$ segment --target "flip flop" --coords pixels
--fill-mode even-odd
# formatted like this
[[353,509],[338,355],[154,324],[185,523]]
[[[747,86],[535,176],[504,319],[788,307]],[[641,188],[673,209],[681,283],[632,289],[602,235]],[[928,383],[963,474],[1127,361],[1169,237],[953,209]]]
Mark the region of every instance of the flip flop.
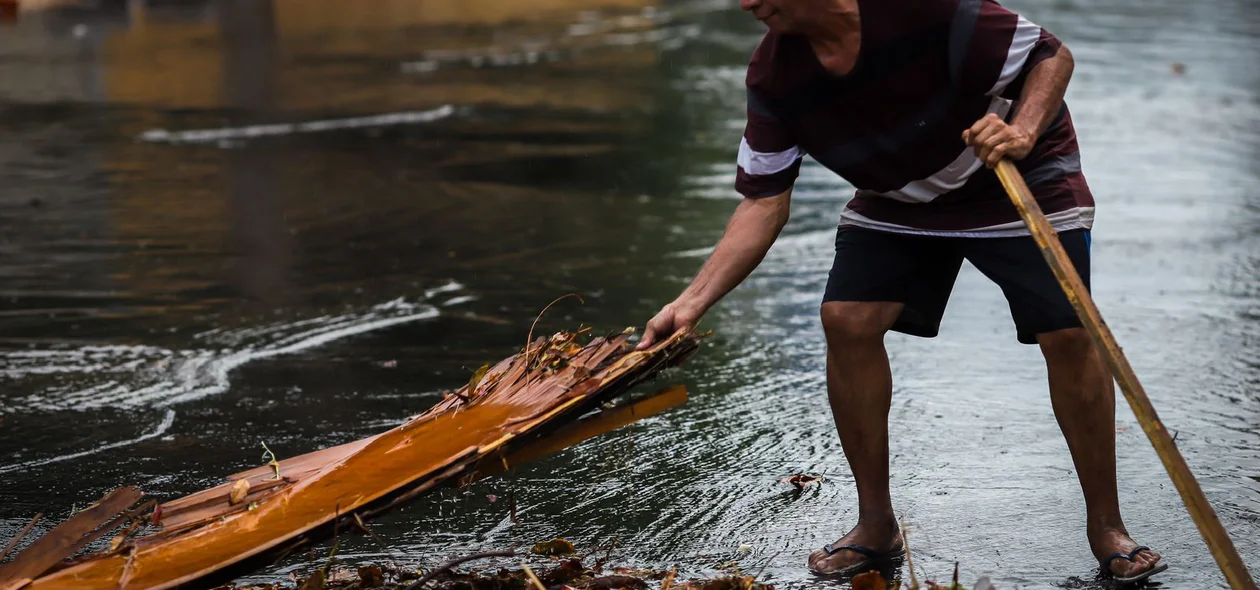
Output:
[[1130,584],[1143,581],[1151,577],[1168,569],[1168,565],[1162,561],[1150,569],[1130,577],[1123,577],[1117,576],[1111,571],[1110,566],[1113,561],[1117,559],[1123,559],[1133,562],[1136,555],[1142,551],[1149,551],[1151,548],[1144,546],[1139,546],[1127,553],[1115,553],[1099,564],[1102,572],[1105,577],[1109,577],[1121,584]]
[[878,552],[862,545],[848,544],[837,546],[830,544],[822,546],[829,557],[843,550],[849,550],[862,555],[865,559],[851,565],[835,571],[824,572],[816,569],[811,566],[810,571],[817,575],[844,577],[850,576],[867,571],[877,564],[886,562],[900,558],[905,555],[904,547],[890,552]]

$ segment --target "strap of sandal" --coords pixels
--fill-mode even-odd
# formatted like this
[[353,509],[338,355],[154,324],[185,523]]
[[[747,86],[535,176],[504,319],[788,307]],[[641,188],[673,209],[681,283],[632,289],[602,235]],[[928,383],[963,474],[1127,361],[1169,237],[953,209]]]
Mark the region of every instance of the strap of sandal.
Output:
[[1114,553],[1101,563],[1104,570],[1110,571],[1110,564],[1116,559],[1124,559],[1131,562],[1135,561],[1136,555],[1142,551],[1149,550],[1151,549],[1145,545],[1136,547],[1128,553]]
[[847,550],[852,551],[870,559],[878,559],[882,554],[862,545],[848,544],[837,546],[830,544],[826,544],[822,549],[830,556],[842,550]]

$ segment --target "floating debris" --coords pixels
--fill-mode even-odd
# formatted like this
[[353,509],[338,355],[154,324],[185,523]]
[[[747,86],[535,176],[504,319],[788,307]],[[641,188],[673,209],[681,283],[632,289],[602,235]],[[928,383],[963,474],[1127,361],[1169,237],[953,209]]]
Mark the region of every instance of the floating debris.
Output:
[[824,477],[804,474],[795,474],[781,479],[779,483],[785,483],[794,486],[798,491],[802,490],[807,486],[820,483],[824,481]]
[[228,505],[235,505],[241,503],[248,494],[251,486],[250,482],[246,479],[240,479],[234,483],[229,493]]
[[[18,587],[34,590],[65,587],[115,589],[123,583],[136,588],[165,588],[197,582],[211,575],[240,575],[271,558],[331,536],[443,486],[462,486],[682,404],[687,392],[678,386],[602,412],[600,406],[689,357],[698,349],[698,337],[686,330],[643,351],[632,350],[631,330],[592,339],[582,330],[533,339],[522,351],[499,362],[424,413],[375,436],[280,461],[265,445],[264,465],[230,476],[219,486],[165,503],[142,502],[142,493],[128,487],[115,492],[46,534],[0,569],[0,588]],[[122,537],[108,549],[69,560],[93,540],[121,528]],[[308,581],[314,589],[334,582],[328,577]]]
[[[307,578],[295,578],[293,587],[279,584],[240,587],[223,586],[215,590],[284,590],[288,589],[355,590],[381,589],[404,590],[520,590],[528,589],[595,590],[646,590],[652,586],[647,580],[663,579],[660,590],[773,590],[773,585],[757,582],[753,576],[738,575],[707,579],[696,579],[674,585],[677,568],[667,572],[616,567],[606,572],[601,560],[588,566],[580,558],[570,558],[542,566],[519,563],[519,569],[506,569],[491,565],[463,573],[454,570],[461,563],[495,557],[511,558],[516,556],[511,550],[477,554],[455,560],[434,568],[423,575],[399,569],[374,566],[352,568],[336,568],[326,574],[323,569],[314,570]],[[364,570],[371,568],[371,572],[365,576]]]
[[539,543],[534,545],[531,551],[533,554],[545,556],[556,556],[569,555],[575,553],[576,549],[573,543],[563,538],[556,538],[549,541]]
[[873,570],[854,576],[851,581],[851,586],[852,590],[886,590],[889,586],[887,582],[878,571]]

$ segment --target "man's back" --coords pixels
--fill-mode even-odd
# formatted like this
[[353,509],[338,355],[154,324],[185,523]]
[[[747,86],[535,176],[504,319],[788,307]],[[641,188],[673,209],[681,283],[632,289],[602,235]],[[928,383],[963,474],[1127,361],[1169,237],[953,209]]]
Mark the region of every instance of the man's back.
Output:
[[[792,185],[802,151],[855,185],[859,191],[842,215],[841,224],[902,233],[999,237],[1027,233],[992,174],[979,173],[983,165],[959,135],[988,112],[1007,119],[1015,108],[1027,71],[1056,52],[1061,44],[1049,33],[991,0],[933,0],[926,2],[875,2],[860,0],[861,48],[852,71],[842,76],[826,71],[805,36],[769,32],[755,51],[748,69],[748,123],[740,150],[737,190],[749,197],[776,195]],[[1093,218],[1093,200],[1081,171],[1075,132],[1065,105],[1020,165],[1057,230],[1090,229]]]

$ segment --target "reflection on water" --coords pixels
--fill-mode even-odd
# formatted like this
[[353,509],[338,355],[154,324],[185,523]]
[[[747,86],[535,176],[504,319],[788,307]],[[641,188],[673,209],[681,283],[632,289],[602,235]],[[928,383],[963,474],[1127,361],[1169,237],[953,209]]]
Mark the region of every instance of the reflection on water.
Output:
[[[53,522],[117,484],[134,483],[163,497],[188,493],[257,460],[260,441],[284,456],[364,437],[427,407],[479,365],[518,348],[538,311],[559,294],[582,294],[551,309],[539,328],[637,325],[680,290],[718,236],[731,209],[734,150],[742,127],[744,65],[760,31],[727,0],[408,1],[210,0],[186,3],[104,1],[100,7],[21,12],[16,24],[0,24],[0,481],[0,538],[43,509]],[[1095,239],[1096,298],[1245,558],[1260,564],[1260,203],[1254,197],[1260,153],[1260,9],[1245,0],[1208,4],[1114,0],[1092,3],[1010,2],[1071,44],[1079,65],[1069,97],[1082,139],[1085,169],[1100,204]],[[805,586],[804,555],[848,529],[856,500],[823,397],[822,340],[816,316],[838,214],[850,188],[809,162],[794,194],[793,221],[760,270],[704,322],[716,332],[711,344],[669,379],[689,383],[695,395],[685,407],[461,491],[444,491],[382,521],[374,527],[392,558],[429,564],[447,556],[564,535],[589,545],[618,536],[626,561],[657,567],[683,562],[696,575],[733,558],[787,587]],[[1084,547],[1083,504],[1046,396],[1044,367],[1034,348],[1017,346],[1001,293],[969,268],[960,279],[939,339],[889,338],[896,384],[892,417],[894,498],[913,531],[916,564],[939,579],[961,561],[965,580],[991,574],[1001,587],[1087,587],[1093,563]],[[1222,580],[1130,412],[1118,418],[1122,496],[1131,530],[1173,562],[1165,587],[1223,587]],[[825,474],[829,482],[796,495],[776,482],[796,471]],[[341,548],[347,560],[385,558],[374,541],[350,539]],[[515,492],[520,523],[486,495]],[[299,556],[260,574],[264,579],[309,565]]]

